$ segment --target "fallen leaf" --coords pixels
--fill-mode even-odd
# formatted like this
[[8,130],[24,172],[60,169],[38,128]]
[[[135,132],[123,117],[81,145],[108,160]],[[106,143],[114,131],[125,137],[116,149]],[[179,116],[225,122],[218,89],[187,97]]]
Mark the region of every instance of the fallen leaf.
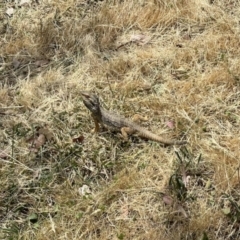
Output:
[[231,212],[231,211],[230,207],[225,207],[227,208],[222,209],[222,211],[225,215],[229,215]]
[[84,136],[80,135],[82,136],[77,137],[72,139],[73,142],[82,144],[84,140]]
[[51,132],[50,131],[46,126],[44,128],[40,128],[38,131],[39,134],[43,134],[49,142],[51,140],[53,139],[53,133]]
[[182,169],[181,173],[182,171],[182,180],[185,187],[186,189],[190,181],[191,176],[190,178],[189,174],[188,176],[184,167],[182,167],[181,171]]
[[34,140],[34,144],[36,148],[40,148],[46,141],[46,138],[44,134],[40,134],[37,138],[37,139]]
[[178,79],[186,79],[188,76],[188,70],[183,67],[180,67],[177,69],[172,70],[172,75]]
[[175,72],[182,73],[182,74],[187,72],[187,70],[185,68],[181,67],[177,68],[179,69],[175,69]]
[[40,147],[44,145],[46,141],[46,139],[45,135],[42,134],[38,134],[40,135],[32,139],[33,140],[29,143],[31,144],[30,148],[29,148],[31,152],[36,152],[34,153],[38,152],[39,148],[40,150]]
[[48,64],[50,62],[47,60],[38,60],[34,63],[37,67],[41,67]]
[[173,200],[171,196],[165,195],[164,194],[163,198],[162,198],[164,203],[168,205],[173,205]]
[[212,184],[210,179],[209,178],[205,186],[205,189],[210,189],[210,188]]
[[136,42],[140,44],[140,45],[144,45],[150,41],[151,37],[149,36],[148,36],[141,34],[133,34],[132,36],[131,34],[130,41],[132,42]]
[[12,64],[14,69],[17,69],[20,65],[20,61],[19,61],[15,58],[14,57]]
[[130,41],[136,42],[134,41],[142,41],[140,40],[144,39],[144,35],[138,34],[133,34],[132,36],[131,34]]
[[0,159],[5,159],[9,157],[9,153],[8,155],[6,150],[0,150]]
[[191,178],[188,174],[188,176],[185,176],[187,177],[183,179],[183,181],[185,188],[187,188],[189,184]]
[[187,219],[188,215],[187,213],[181,205],[178,205],[177,208],[178,211],[181,212],[184,216],[185,217],[186,217]]
[[124,204],[120,209],[120,217],[116,218],[119,219],[117,220],[124,219],[128,218],[129,214],[129,209],[128,204]]
[[91,192],[90,188],[86,185],[83,185],[83,186],[79,188],[79,194],[83,196],[84,196],[91,193]]
[[123,197],[123,200],[120,200],[119,203],[120,206],[119,211],[119,216],[115,218],[117,219],[115,220],[123,220],[129,218],[129,208],[128,199],[127,197]]
[[10,7],[12,8],[8,8],[5,13],[10,17],[12,16],[15,10],[13,9],[15,8]]
[[138,44],[139,45],[144,45],[148,43],[151,39],[151,37],[149,36],[147,36],[143,34],[133,34],[129,37],[124,37],[124,39],[120,40],[118,43],[118,45],[116,49],[118,49],[129,44],[134,43]]
[[19,6],[28,5],[30,4],[30,0],[20,0],[19,5]]
[[169,128],[173,129],[175,127],[175,123],[172,121],[167,121],[166,124]]

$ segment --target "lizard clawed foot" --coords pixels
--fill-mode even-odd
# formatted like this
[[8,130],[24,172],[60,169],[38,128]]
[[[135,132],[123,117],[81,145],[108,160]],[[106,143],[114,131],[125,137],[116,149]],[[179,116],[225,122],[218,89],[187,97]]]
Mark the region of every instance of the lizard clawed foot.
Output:
[[100,132],[95,130],[97,129],[95,128],[90,131],[92,134],[98,134]]

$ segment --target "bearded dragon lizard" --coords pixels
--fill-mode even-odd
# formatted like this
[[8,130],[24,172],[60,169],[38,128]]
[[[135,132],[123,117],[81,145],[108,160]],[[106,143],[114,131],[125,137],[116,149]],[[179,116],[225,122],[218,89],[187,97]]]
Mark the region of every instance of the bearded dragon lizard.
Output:
[[113,129],[121,132],[125,140],[127,140],[128,136],[128,134],[132,134],[137,133],[138,136],[154,141],[158,142],[164,145],[182,145],[187,143],[187,141],[168,140],[153,133],[144,128],[132,121],[107,110],[102,107],[99,100],[98,96],[90,92],[81,92],[81,94],[83,98],[83,102],[86,107],[90,110],[92,116],[95,123],[95,127],[94,131],[98,133],[100,129],[99,124],[100,124],[111,129]]

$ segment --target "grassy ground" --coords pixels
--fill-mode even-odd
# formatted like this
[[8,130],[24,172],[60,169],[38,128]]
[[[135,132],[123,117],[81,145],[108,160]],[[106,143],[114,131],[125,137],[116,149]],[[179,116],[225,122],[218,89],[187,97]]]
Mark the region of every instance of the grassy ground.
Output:
[[[170,0],[86,1],[82,0],[48,1],[42,0],[18,4],[8,0],[0,5],[0,180],[0,239],[138,239],[164,239],[168,240],[185,239],[240,239],[239,157],[240,153],[240,34],[239,30],[240,14],[240,1]],[[148,117],[149,121],[142,123],[146,128],[169,139],[188,139],[188,144],[183,147],[163,147],[157,143],[140,139],[134,135],[127,143],[117,134],[106,131],[96,135],[89,133],[93,126],[90,114],[81,101],[80,90],[90,90],[98,93],[105,107],[129,117],[137,113]]]

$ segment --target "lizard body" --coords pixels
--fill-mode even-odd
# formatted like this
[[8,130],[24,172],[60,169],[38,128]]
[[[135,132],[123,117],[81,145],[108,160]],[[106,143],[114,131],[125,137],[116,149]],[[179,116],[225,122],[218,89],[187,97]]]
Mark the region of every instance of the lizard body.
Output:
[[128,136],[128,134],[132,134],[136,133],[141,137],[161,143],[165,145],[180,145],[188,143],[185,141],[168,140],[153,133],[144,128],[132,121],[116,114],[112,112],[108,111],[101,106],[98,96],[92,93],[86,92],[82,92],[83,102],[85,106],[89,109],[91,113],[95,123],[95,132],[99,132],[99,124],[106,126],[111,129],[121,131],[122,135],[126,140]]

